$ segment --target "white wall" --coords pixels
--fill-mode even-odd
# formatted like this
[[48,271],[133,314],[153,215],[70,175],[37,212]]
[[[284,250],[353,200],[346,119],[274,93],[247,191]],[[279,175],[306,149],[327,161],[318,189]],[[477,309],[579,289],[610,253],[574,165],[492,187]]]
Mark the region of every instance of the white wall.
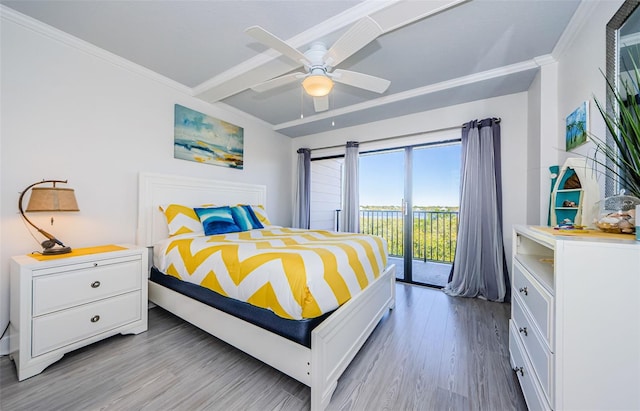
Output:
[[539,137],[530,135],[530,140],[539,142],[539,158],[538,168],[530,169],[533,173],[537,172],[540,177],[537,194],[530,197],[533,203],[537,197],[539,208],[539,219],[538,224],[544,225],[548,223],[551,183],[551,175],[549,167],[559,164],[559,155],[561,151],[559,147],[557,133],[559,121],[557,104],[558,96],[558,63],[554,62],[541,66],[540,71],[540,103],[538,107],[539,113]]
[[[604,140],[606,131],[605,124],[594,102],[594,96],[603,104],[606,100],[606,82],[603,74],[606,70],[606,25],[622,4],[623,0],[613,0],[597,2],[584,2],[576,14],[575,28],[570,32],[570,38],[558,59],[558,106],[557,143],[560,148],[558,161],[561,166],[567,157],[593,156],[593,143],[588,143],[570,152],[564,151],[565,144],[564,137],[565,121],[566,117],[585,100],[589,101],[590,133]],[[604,180],[600,173],[600,183]],[[601,197],[605,194],[602,190]]]
[[[559,79],[558,108],[561,121],[558,125],[558,146],[564,147],[564,134],[565,118],[581,103],[586,100],[590,100],[590,128],[592,133],[603,138],[605,134],[605,126],[593,101],[594,94],[601,102],[605,102],[605,80],[599,70],[605,71],[606,65],[606,45],[605,41],[606,25],[622,2],[618,1],[604,1],[592,6],[589,17],[585,23],[579,26],[573,34],[570,45],[559,59]],[[592,145],[584,145],[575,150],[575,153],[587,154]],[[560,161],[573,155],[571,153],[561,152]]]
[[[461,125],[469,120],[491,117],[502,117],[501,128],[502,169],[504,245],[508,257],[511,253],[511,228],[513,224],[525,224],[527,216],[526,186],[527,160],[526,154],[528,126],[527,122],[528,102],[527,92],[515,94],[443,108],[363,125],[297,138],[293,142],[292,154],[299,148],[306,147],[311,149],[344,144],[348,140],[363,142],[389,137],[460,126],[460,129],[431,133],[401,141],[405,144],[441,140],[447,137],[459,138],[461,134]],[[381,143],[361,144],[360,151],[379,147]],[[321,153],[326,154],[344,152],[344,149],[332,149]],[[398,142],[383,142],[388,145],[397,145]]]
[[[565,136],[566,116],[587,99],[590,105],[590,132],[603,139],[605,135],[605,125],[594,103],[594,95],[601,102],[605,102],[605,80],[600,70],[605,71],[606,48],[605,39],[606,25],[611,18],[622,4],[623,0],[611,0],[603,2],[587,1],[581,3],[554,50],[552,54],[556,61],[545,61],[529,90],[529,134],[527,159],[529,163],[527,181],[528,188],[529,208],[527,222],[533,224],[546,224],[548,215],[550,184],[549,166],[563,164],[568,157],[593,157],[595,147],[590,142],[570,152],[565,151]],[[596,200],[604,195],[604,178],[601,171],[597,175],[602,189]],[[538,201],[538,218],[533,206]]]
[[541,145],[540,141],[541,117],[540,109],[541,105],[541,73],[539,72],[534,79],[529,89],[528,96],[528,122],[527,159],[527,210],[526,223],[536,225],[541,223],[546,224],[546,219],[543,219],[545,207],[536,199],[541,198],[541,180],[542,176],[541,167]]
[[[189,96],[185,91],[166,80],[158,81],[141,69],[131,71],[121,60],[100,58],[89,48],[82,50],[59,40],[63,37],[52,30],[40,30],[2,14],[1,34],[1,94],[0,231],[0,326],[3,330],[8,320],[9,294],[8,285],[10,256],[40,250],[39,244],[30,235],[18,213],[17,204],[19,193],[30,184],[43,179],[68,179],[68,186],[74,188],[81,212],[57,216],[53,228],[48,222],[50,215],[29,216],[72,248],[113,243],[134,243],[137,223],[137,180],[139,172],[144,171],[262,184],[267,186],[267,209],[274,224],[289,225],[291,210],[291,139],[275,132],[262,122],[235,112],[222,105],[214,106]],[[244,170],[238,170],[173,159],[173,133],[174,107],[176,103],[244,127]]]

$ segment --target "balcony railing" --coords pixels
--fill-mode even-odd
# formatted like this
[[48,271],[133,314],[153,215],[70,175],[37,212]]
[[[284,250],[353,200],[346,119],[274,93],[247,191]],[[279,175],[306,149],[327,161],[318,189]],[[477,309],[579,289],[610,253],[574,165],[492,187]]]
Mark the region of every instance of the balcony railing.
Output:
[[[413,259],[447,263],[452,263],[455,254],[458,226],[458,212],[428,211],[413,211],[413,242],[412,253]],[[362,233],[381,236],[388,242],[389,256],[402,256],[404,248],[404,224],[401,210],[360,210],[360,229]]]

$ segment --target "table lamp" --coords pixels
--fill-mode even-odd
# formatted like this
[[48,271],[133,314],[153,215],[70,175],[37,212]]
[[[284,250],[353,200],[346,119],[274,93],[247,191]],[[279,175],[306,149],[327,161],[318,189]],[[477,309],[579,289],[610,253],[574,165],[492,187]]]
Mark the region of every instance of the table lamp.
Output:
[[[73,189],[56,187],[56,183],[67,183],[67,180],[43,180],[28,186],[21,194],[18,201],[19,210],[23,218],[41,234],[48,239],[41,243],[43,249],[42,254],[47,255],[65,254],[71,252],[71,248],[65,245],[55,237],[49,233],[39,228],[26,217],[23,207],[23,197],[31,188],[31,195],[27,207],[26,212],[38,212],[79,211],[79,210]],[[46,183],[52,183],[52,187],[34,187]]]

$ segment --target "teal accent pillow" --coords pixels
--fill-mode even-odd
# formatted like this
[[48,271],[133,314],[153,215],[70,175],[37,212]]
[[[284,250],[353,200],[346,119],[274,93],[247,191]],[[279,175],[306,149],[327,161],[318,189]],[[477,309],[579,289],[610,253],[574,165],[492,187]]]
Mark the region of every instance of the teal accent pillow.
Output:
[[237,206],[231,207],[231,212],[233,216],[234,221],[241,231],[245,231],[264,228],[250,206],[246,205],[241,205]]
[[239,226],[235,222],[230,207],[225,206],[223,207],[193,208],[195,211],[203,226],[205,235],[211,235],[229,233],[241,231]]

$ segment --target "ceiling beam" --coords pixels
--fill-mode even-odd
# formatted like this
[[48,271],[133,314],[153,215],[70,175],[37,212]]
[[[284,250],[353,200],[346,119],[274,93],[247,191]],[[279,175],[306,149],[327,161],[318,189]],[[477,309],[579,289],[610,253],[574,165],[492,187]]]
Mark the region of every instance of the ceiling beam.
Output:
[[[439,0],[423,1],[395,0],[389,1],[367,0],[348,10],[286,41],[292,46],[298,48],[302,46],[345,27],[349,26],[366,16],[371,16],[382,28],[384,33],[391,31],[465,2],[469,0]],[[200,99],[213,103],[246,90],[257,84],[284,74],[300,66],[281,57],[280,53],[273,50],[269,50],[248,60],[193,88],[193,95]]]
[[482,81],[505,76],[537,68],[543,65],[551,63],[556,61],[551,55],[544,55],[533,59],[461,77],[390,95],[381,97],[375,99],[341,108],[324,112],[287,122],[274,125],[273,129],[277,131],[318,121],[368,109],[437,92]]
[[[284,74],[301,66],[286,59],[279,58],[281,54],[273,50],[266,51],[212,78],[193,88],[193,96],[212,103],[243,91],[257,84]],[[349,26],[362,18],[383,8],[393,5],[396,1],[366,1],[327,20],[285,41],[293,47],[298,48],[319,38],[330,34],[342,28]]]

